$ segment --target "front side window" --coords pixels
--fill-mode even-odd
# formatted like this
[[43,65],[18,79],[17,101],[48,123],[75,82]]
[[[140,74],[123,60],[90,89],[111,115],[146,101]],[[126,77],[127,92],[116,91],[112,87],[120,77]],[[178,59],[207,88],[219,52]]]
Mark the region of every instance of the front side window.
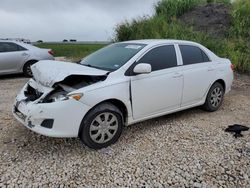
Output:
[[101,49],[94,53],[88,56],[81,61],[80,64],[87,66],[110,71],[114,71],[118,69],[124,65],[126,63],[134,56],[146,46],[145,44],[127,43],[115,43],[117,44],[113,44]]
[[0,42],[0,52],[12,52],[26,50],[26,49],[14,43],[8,42]]
[[182,55],[183,63],[183,65],[187,65],[201,63],[210,61],[207,55],[199,48],[195,46],[185,45],[179,45],[180,50]]
[[142,63],[146,63],[151,65],[152,67],[152,71],[155,71],[173,67],[176,67],[177,65],[177,61],[175,49],[173,45],[165,45],[167,46],[163,46],[157,47],[155,48],[150,51],[139,60],[137,64]]

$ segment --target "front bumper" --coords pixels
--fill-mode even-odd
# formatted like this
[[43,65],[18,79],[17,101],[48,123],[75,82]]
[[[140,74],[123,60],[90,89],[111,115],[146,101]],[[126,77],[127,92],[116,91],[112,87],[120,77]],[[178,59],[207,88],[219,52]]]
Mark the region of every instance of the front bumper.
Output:
[[[80,125],[82,120],[85,115],[90,109],[90,107],[76,100],[72,99],[50,103],[38,103],[37,101],[31,102],[33,101],[27,101],[24,94],[24,90],[22,90],[16,99],[15,103],[13,107],[13,113],[14,117],[26,127],[31,130],[39,134],[52,137],[77,137],[78,135]],[[46,127],[44,125],[45,121],[50,122],[50,126]]]

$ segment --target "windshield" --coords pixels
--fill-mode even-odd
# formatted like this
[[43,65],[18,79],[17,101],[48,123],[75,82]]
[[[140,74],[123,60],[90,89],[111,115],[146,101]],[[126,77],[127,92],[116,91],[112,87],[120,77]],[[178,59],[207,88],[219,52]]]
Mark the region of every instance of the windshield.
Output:
[[114,71],[118,69],[122,66],[135,55],[146,46],[145,44],[127,43],[115,43],[117,44],[113,44],[101,49],[94,53],[89,55],[80,62],[80,64],[87,66],[96,68],[110,71]]

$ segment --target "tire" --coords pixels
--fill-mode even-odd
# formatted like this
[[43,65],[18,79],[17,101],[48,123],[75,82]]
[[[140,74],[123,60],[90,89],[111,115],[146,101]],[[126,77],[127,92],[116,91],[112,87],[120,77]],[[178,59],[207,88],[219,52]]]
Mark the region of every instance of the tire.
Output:
[[204,105],[202,106],[204,110],[211,112],[217,111],[219,109],[223,102],[225,91],[222,85],[218,81],[211,86],[211,87],[207,95],[207,97]]
[[31,66],[37,62],[38,61],[30,61],[26,63],[25,64],[23,68],[23,72],[26,77],[32,77],[33,75],[32,76]]
[[103,103],[93,108],[85,117],[82,122],[80,127],[79,136],[82,142],[87,146],[92,149],[98,150],[99,149],[105,148],[117,142],[117,141],[121,135],[124,125],[123,116],[121,112],[117,107],[110,103]]

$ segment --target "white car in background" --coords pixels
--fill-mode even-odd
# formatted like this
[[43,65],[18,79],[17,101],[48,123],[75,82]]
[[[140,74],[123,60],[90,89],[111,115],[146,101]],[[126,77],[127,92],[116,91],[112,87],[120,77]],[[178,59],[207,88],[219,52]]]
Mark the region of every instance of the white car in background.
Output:
[[16,73],[23,73],[27,76],[31,78],[32,74],[30,66],[41,60],[54,60],[53,53],[54,52],[50,49],[42,49],[29,44],[24,43],[15,41],[7,40],[0,40],[0,75]]
[[218,110],[222,103],[224,94],[230,91],[233,79],[233,72],[230,60],[219,57],[203,46],[194,42],[173,40],[140,40],[112,44],[86,57],[78,64],[63,62],[42,61],[32,66],[33,78],[26,84],[18,95],[14,104],[13,113],[16,118],[28,128],[40,134],[55,137],[80,137],[84,144],[93,149],[98,149],[109,146],[117,141],[121,134],[124,126],[197,106],[202,106],[206,110],[211,112]]

